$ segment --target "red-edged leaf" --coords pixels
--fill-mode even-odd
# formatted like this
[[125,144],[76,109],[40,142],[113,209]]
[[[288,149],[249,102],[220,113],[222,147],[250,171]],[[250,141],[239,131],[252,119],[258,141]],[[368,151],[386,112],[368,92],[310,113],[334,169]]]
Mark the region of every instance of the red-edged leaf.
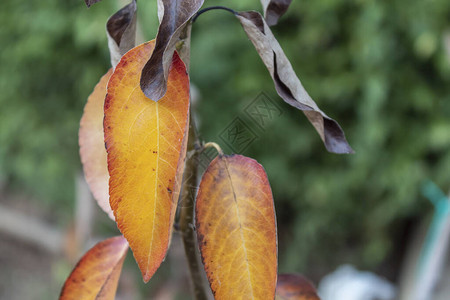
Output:
[[254,160],[240,155],[224,156],[219,155],[211,163],[202,177],[196,202],[196,225],[200,250],[205,268],[211,287],[216,299],[273,299],[275,294],[277,271],[277,239],[274,206],[271,189],[265,172],[262,166]]
[[98,300],[113,300],[115,296],[116,290],[122,267],[127,252],[128,246],[127,241],[121,236],[108,239],[99,243],[92,248],[83,256],[67,279],[64,285],[59,300],[66,300],[95,299]]
[[153,50],[155,42],[151,41],[136,47],[125,54],[117,66],[108,84],[108,91],[104,106],[105,117],[104,122],[105,142],[108,154],[110,205],[113,210],[118,227],[128,241],[141,271],[145,282],[150,279],[165,257],[169,245],[180,188],[182,172],[185,160],[189,109],[189,80],[184,64],[175,52],[168,78],[168,87],[166,95],[158,102],[152,101],[144,95],[139,87],[140,78],[142,69]]

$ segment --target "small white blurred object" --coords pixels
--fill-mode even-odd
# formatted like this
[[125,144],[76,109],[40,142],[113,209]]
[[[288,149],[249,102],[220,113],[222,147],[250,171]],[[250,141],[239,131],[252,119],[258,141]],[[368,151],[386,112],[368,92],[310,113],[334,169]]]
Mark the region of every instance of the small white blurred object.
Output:
[[391,300],[395,299],[396,293],[396,289],[394,285],[388,281],[370,272],[360,271],[356,270],[352,265],[342,265],[335,271],[322,279],[318,287],[318,293],[322,300]]

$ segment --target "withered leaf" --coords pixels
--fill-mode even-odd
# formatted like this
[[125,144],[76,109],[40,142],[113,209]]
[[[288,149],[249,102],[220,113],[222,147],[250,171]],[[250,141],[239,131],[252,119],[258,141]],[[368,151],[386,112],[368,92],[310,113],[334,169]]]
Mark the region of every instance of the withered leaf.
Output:
[[293,273],[288,273],[286,274],[279,274],[278,277],[276,291],[276,300],[320,300],[317,294],[316,288],[314,286],[308,279],[303,276],[299,274]]
[[94,4],[101,1],[102,0],[85,0],[85,2],[87,6],[88,7],[89,7]]
[[115,67],[123,55],[135,46],[136,34],[136,23],[137,13],[136,15],[137,5],[136,0],[132,0],[132,2],[121,9],[109,18],[106,25],[106,28],[111,61],[112,66]]
[[252,42],[271,75],[275,85],[277,92],[282,99],[289,104],[303,111],[307,117],[319,134],[324,143],[327,150],[336,153],[353,153],[352,149],[346,140],[344,132],[336,121],[330,118],[323,112],[319,108],[306,91],[297,76],[284,52],[265,21],[261,14],[255,11],[250,11],[246,12],[241,12],[236,15],[249,38]]
[[272,26],[277,24],[279,18],[286,13],[287,10],[292,1],[293,0],[261,0],[264,10],[264,16],[266,21],[269,26]]
[[[174,51],[178,48],[188,48],[188,45],[182,45],[188,41],[190,33],[190,20],[203,4],[204,0],[162,0],[164,10],[164,14],[160,25],[158,31],[155,48],[150,58],[142,70],[142,75],[140,81],[140,85],[142,90],[146,96],[154,101],[158,101],[165,95],[167,88],[167,80],[169,68],[171,64]],[[186,56],[187,53],[180,52],[181,59],[187,64]]]

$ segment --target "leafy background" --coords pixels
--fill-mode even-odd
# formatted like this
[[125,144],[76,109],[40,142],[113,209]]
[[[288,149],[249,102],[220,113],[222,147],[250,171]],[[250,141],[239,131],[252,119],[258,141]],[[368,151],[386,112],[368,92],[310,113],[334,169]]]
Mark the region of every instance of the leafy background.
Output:
[[[446,0],[397,0],[393,1],[347,0],[303,1],[294,0],[288,12],[273,30],[305,87],[323,110],[342,125],[356,154],[343,156],[327,153],[317,134],[302,113],[288,106],[277,96],[269,75],[236,19],[225,11],[212,11],[201,16],[194,25],[190,75],[200,94],[195,108],[198,114],[199,129],[204,139],[221,143],[220,134],[235,117],[240,116],[254,127],[244,114],[245,107],[262,92],[279,104],[283,113],[262,130],[252,127],[259,136],[242,154],[255,158],[266,168],[272,187],[278,216],[280,271],[303,272],[316,281],[342,263],[351,263],[362,269],[374,271],[395,281],[411,230],[432,213],[432,208],[419,191],[425,180],[432,180],[446,191],[450,185],[450,59],[446,56],[443,37],[450,29],[450,2]],[[0,6],[0,166],[1,204],[14,205],[11,195],[23,195],[25,205],[33,207],[55,227],[68,228],[72,220],[75,194],[75,177],[81,170],[77,145],[78,124],[85,101],[100,77],[110,67],[104,25],[107,19],[124,1],[105,0],[87,10],[81,0],[57,1],[2,0]],[[157,30],[156,1],[139,1],[140,36],[152,40]],[[226,5],[237,10],[261,9],[260,1],[209,1],[205,5]],[[55,290],[71,269],[65,266],[53,276]],[[115,227],[100,219],[97,231],[103,234],[115,233]],[[162,270],[160,278],[171,272]]]

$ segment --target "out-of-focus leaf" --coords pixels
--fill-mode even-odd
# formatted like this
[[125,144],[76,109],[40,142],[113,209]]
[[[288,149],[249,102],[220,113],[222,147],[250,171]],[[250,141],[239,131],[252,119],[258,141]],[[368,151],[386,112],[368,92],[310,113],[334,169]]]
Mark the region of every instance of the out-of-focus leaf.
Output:
[[88,7],[89,7],[94,4],[101,1],[102,0],[85,0],[85,2],[87,6]]
[[114,220],[114,216],[109,203],[109,194],[108,185],[109,177],[107,165],[107,155],[104,142],[103,124],[104,110],[104,102],[106,95],[106,89],[108,81],[112,73],[111,68],[100,80],[89,97],[84,109],[84,112],[80,122],[79,137],[80,155],[86,180],[99,206],[107,213],[110,218]]
[[261,0],[264,10],[264,15],[266,22],[269,26],[272,26],[277,24],[279,18],[283,15],[284,15],[292,1],[293,0]]
[[105,106],[104,133],[108,159],[110,203],[120,230],[128,241],[141,271],[145,282],[150,279],[165,257],[170,239],[180,188],[181,178],[186,151],[189,104],[189,79],[183,63],[175,51],[168,79],[168,87],[166,95],[158,102],[151,101],[144,95],[139,87],[139,81],[143,67],[154,48],[155,42],[151,41],[136,47],[125,54],[117,66],[108,84]]
[[313,284],[307,279],[303,276],[299,274],[291,273],[293,274],[279,274],[278,277],[276,291],[276,300],[321,300],[318,296],[315,288]]
[[343,131],[337,122],[330,118],[323,112],[319,108],[306,91],[295,73],[290,63],[281,47],[263,18],[258,12],[252,11],[247,12],[241,12],[236,15],[270,73],[273,79],[277,92],[284,101],[293,106],[303,111],[309,120],[316,129],[323,141],[327,150],[336,153],[353,153],[352,149],[346,140],[345,135]]
[[99,243],[89,250],[80,260],[66,281],[61,292],[59,300],[74,300],[85,299],[112,300],[115,298],[116,290],[122,267],[128,248],[127,241],[121,236],[108,239]]
[[[155,49],[142,71],[142,76],[140,79],[140,85],[142,90],[146,96],[154,101],[158,101],[165,95],[167,88],[167,81],[169,68],[172,60],[173,54],[176,49],[187,48],[189,45],[184,44],[189,41],[190,31],[190,20],[203,4],[204,0],[162,0],[164,10],[164,14],[157,35]],[[189,52],[179,53],[184,62],[187,63],[187,58],[183,55]]]
[[274,207],[271,189],[265,172],[262,166],[254,160],[240,155],[224,156],[219,155],[211,163],[203,175],[199,188],[196,204],[196,225],[202,258],[211,287],[216,299],[273,299],[275,294],[277,271],[277,237]]
[[136,32],[136,23],[137,13],[136,15],[137,6],[136,1],[132,0],[132,2],[121,9],[109,18],[106,25],[108,41],[108,44],[110,52],[111,63],[114,68],[124,54],[135,46]]

